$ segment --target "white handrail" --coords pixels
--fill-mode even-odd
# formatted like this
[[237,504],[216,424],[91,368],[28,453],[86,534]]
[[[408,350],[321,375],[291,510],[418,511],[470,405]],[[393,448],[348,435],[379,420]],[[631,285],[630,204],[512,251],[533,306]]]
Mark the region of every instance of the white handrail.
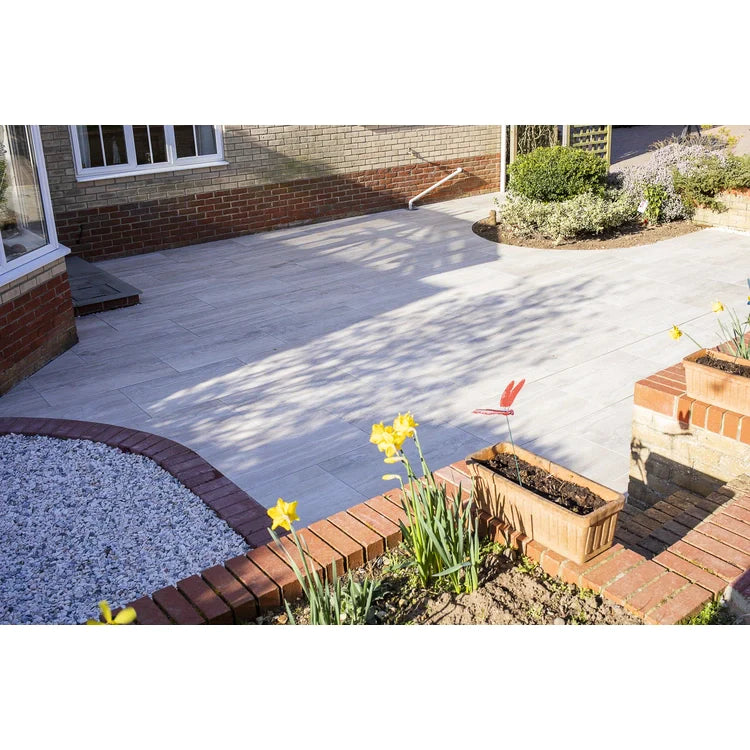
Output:
[[408,205],[408,209],[413,211],[413,203],[417,200],[421,198],[429,193],[433,190],[449,180],[458,174],[463,172],[463,169],[459,167],[453,172],[449,175],[439,181],[413,198],[409,200]]

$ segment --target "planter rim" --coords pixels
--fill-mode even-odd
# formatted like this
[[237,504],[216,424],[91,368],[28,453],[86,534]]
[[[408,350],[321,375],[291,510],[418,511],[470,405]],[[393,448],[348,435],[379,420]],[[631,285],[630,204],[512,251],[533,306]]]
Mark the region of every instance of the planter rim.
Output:
[[545,503],[548,511],[563,518],[569,523],[573,523],[581,527],[588,527],[597,523],[623,508],[625,503],[625,498],[623,494],[587,478],[582,475],[523,448],[516,446],[515,452],[518,457],[536,465],[541,461],[550,474],[562,478],[569,474],[575,483],[590,489],[605,501],[605,505],[585,515],[581,515],[561,506],[524,486],[520,486],[512,480],[506,478],[483,463],[493,456],[502,453],[512,453],[514,449],[510,442],[502,442],[475,452],[466,458],[467,465],[477,464],[496,475],[499,479],[510,483],[526,496]]
[[[713,348],[704,348],[682,358],[683,362],[697,367],[706,368],[714,371],[719,368],[713,368],[709,365],[698,363],[697,359],[709,355],[723,361],[736,363],[742,366],[747,366],[750,370],[750,359],[745,359],[736,355],[728,354],[717,349]],[[726,375],[740,377],[746,377],[733,373],[728,373],[719,371]]]

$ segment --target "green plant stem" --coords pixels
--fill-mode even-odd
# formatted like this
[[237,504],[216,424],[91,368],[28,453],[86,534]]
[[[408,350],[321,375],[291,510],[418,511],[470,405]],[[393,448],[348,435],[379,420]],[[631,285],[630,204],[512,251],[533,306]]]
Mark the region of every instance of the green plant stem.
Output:
[[520,472],[519,466],[518,459],[516,455],[516,451],[509,420],[509,415],[505,414],[510,438],[513,449],[513,453],[517,474],[519,486],[523,487]]

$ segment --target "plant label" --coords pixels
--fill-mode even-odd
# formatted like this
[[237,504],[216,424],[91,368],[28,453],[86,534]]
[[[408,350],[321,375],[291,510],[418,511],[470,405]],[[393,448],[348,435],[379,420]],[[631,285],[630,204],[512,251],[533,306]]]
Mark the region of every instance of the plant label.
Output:
[[648,200],[643,199],[638,206],[637,211],[642,214],[645,213],[646,210],[648,206]]

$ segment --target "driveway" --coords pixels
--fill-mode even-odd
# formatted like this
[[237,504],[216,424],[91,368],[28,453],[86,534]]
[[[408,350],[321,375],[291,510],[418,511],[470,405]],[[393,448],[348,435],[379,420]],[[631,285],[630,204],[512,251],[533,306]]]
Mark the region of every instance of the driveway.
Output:
[[471,224],[492,209],[492,196],[486,195],[422,207],[412,212],[400,210],[265,233],[101,263],[102,267],[143,290],[142,305],[77,319],[80,343],[0,398],[0,416],[42,416],[102,421],[161,434],[193,448],[267,507],[279,498],[301,501],[298,510],[305,525],[390,488],[380,477],[391,469],[368,441],[371,424],[412,409],[430,465],[436,469],[479,448],[507,438],[504,419],[473,415],[472,408],[494,406],[507,381],[526,377],[512,422],[516,441],[620,491],[627,487],[632,396],[635,381],[675,362],[695,348],[686,338],[674,343],[666,331],[679,322],[701,343],[714,344],[716,323],[709,304],[716,297],[744,312],[750,236],[709,229],[649,246],[611,251],[549,251],[495,245],[471,233]]

